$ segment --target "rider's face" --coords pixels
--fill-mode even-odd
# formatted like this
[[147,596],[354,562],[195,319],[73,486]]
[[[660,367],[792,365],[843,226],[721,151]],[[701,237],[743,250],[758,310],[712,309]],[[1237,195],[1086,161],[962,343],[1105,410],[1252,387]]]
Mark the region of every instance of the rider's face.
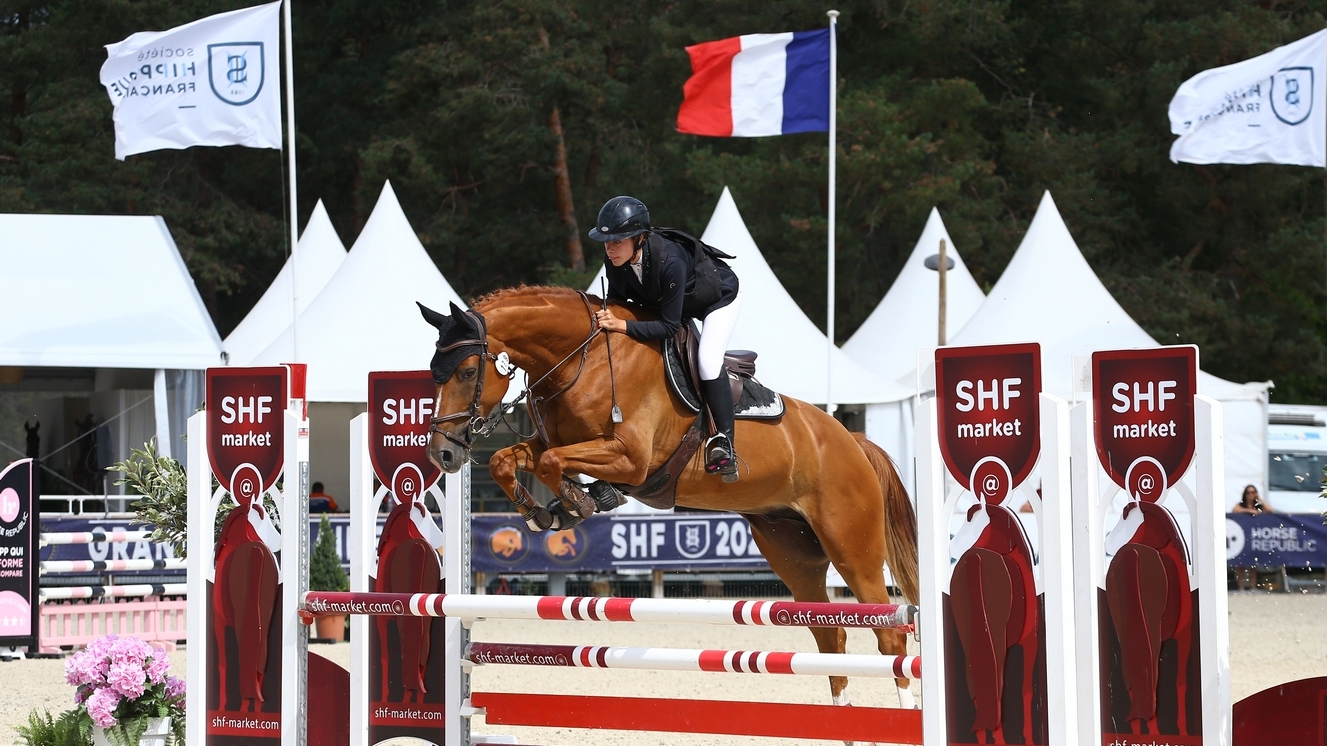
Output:
[[633,258],[635,251],[635,247],[636,239],[633,237],[624,239],[611,241],[605,243],[605,249],[608,260],[616,267],[622,266]]

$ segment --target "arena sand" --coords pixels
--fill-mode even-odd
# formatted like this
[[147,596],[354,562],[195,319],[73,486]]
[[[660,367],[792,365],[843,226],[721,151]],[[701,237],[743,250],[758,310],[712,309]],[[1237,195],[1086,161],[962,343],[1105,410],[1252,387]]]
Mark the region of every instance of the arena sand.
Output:
[[[668,697],[800,703],[827,703],[828,681],[820,677],[535,668],[511,666],[476,667],[472,681],[476,690],[654,697]],[[1327,674],[1327,644],[1321,622],[1327,618],[1327,596],[1255,592],[1229,595],[1232,684],[1233,701],[1279,683]],[[487,621],[475,624],[473,638],[486,641],[761,650],[815,651],[809,632],[799,629],[657,624],[601,624],[566,622]],[[0,743],[19,743],[13,727],[25,722],[32,708],[58,713],[71,706],[72,689],[63,681],[63,660],[42,659],[0,663],[0,698],[9,704],[0,710]],[[744,743],[779,745],[832,743],[789,739],[757,739],[686,734],[622,732],[488,726],[478,717],[473,724],[475,733],[511,733],[523,744],[610,746],[715,746]],[[892,681],[855,679],[849,688],[852,701],[858,705],[896,707],[898,702]],[[868,630],[850,630],[849,653],[875,653],[874,637]],[[314,651],[348,666],[349,644],[312,646]],[[186,669],[183,650],[171,654],[173,672],[181,676]],[[920,701],[920,684],[914,681],[913,690]],[[918,653],[914,642],[909,653]]]

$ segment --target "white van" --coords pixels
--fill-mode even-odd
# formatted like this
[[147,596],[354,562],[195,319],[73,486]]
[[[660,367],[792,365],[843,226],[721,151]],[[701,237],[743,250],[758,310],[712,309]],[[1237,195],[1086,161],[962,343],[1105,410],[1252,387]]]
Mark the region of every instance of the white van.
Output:
[[1327,407],[1302,405],[1273,405],[1268,407],[1269,501],[1273,510],[1286,513],[1310,513],[1321,514],[1327,510],[1327,501],[1319,497],[1323,484],[1324,468],[1327,464]]

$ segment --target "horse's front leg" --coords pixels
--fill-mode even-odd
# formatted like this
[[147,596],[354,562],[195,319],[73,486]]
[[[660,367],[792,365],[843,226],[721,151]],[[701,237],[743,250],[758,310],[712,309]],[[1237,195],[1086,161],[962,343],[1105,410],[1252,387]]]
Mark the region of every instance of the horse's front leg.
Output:
[[[496,451],[490,459],[489,467],[492,478],[504,491],[531,531],[545,531],[558,523],[548,509],[538,503],[530,493],[516,478],[516,471],[534,473],[545,450],[538,438],[532,438],[512,446]],[[549,488],[557,492],[559,483],[555,480]]]
[[583,519],[595,512],[596,504],[581,485],[567,475],[583,474],[607,482],[641,484],[648,473],[649,451],[635,448],[619,438],[593,440],[547,449],[540,457],[534,474],[546,485],[558,485],[554,489],[567,511]]

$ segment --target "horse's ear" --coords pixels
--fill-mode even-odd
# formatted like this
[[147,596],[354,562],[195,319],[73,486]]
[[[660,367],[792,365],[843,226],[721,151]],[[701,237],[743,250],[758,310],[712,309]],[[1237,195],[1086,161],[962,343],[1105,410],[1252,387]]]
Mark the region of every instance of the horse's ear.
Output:
[[472,317],[465,309],[458,307],[454,302],[450,303],[451,318],[455,320],[458,326],[463,329],[468,329],[475,332],[480,331]]
[[439,313],[417,302],[423,317],[429,324],[440,330],[451,323],[451,319],[447,316]]

